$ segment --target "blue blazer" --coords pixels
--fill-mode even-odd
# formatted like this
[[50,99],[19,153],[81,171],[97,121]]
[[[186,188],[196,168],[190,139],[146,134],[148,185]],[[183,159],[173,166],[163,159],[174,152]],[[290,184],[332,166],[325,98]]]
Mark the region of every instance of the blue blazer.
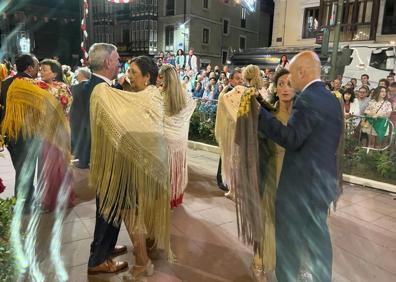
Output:
[[299,207],[306,207],[306,204],[325,207],[336,197],[337,178],[336,155],[343,124],[343,114],[338,100],[326,89],[324,84],[318,81],[313,83],[297,97],[290,117],[286,127],[264,108],[261,109],[259,120],[259,133],[271,139],[286,149],[284,160],[276,197],[277,208],[282,207],[287,208],[290,204]]
[[92,75],[90,80],[89,80],[83,85],[82,89],[73,96],[73,101],[70,112],[71,112],[71,119],[73,124],[79,123],[79,128],[75,135],[73,133],[74,153],[75,158],[79,160],[78,166],[82,168],[88,168],[90,160],[91,140],[90,117],[90,100],[91,94],[95,86],[106,81],[94,75]]

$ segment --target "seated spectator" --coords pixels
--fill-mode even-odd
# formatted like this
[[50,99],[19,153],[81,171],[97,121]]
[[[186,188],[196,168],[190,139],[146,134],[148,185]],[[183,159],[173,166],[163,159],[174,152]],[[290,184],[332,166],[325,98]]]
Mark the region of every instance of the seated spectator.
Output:
[[393,75],[389,75],[388,74],[387,79],[389,83],[389,85],[393,83],[394,82],[395,82],[394,76]]
[[389,81],[386,79],[380,79],[378,85],[379,86],[387,88],[389,87]]
[[186,91],[191,93],[192,91],[192,87],[190,81],[190,77],[187,75],[183,77],[182,85],[184,88],[184,89],[188,90]]
[[200,81],[196,81],[195,88],[193,92],[193,97],[196,98],[202,98],[204,90],[202,86],[202,83]]
[[361,86],[367,86],[369,87],[370,85],[369,80],[369,76],[368,74],[364,74],[362,75],[361,76]]
[[350,82],[353,84],[353,85],[354,90],[357,86],[357,79],[355,78],[351,78]]

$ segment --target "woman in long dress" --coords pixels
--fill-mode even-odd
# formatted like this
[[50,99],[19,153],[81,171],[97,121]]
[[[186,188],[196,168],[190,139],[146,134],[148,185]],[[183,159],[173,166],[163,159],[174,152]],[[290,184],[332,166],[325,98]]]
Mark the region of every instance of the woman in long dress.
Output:
[[[272,141],[264,137],[259,135],[260,167],[260,175],[263,182],[260,188],[262,195],[261,201],[262,205],[262,214],[264,231],[261,242],[258,242],[254,257],[253,264],[255,278],[259,281],[269,281],[268,276],[273,276],[275,268],[276,262],[275,229],[275,206],[276,192],[281,172],[285,149]],[[293,99],[295,95],[294,89],[290,86],[289,77],[289,71],[286,69],[281,69],[274,75],[274,84],[276,87],[276,96],[278,100],[275,105],[276,109],[274,116],[286,126],[292,109]]]
[[[67,195],[67,206],[74,206],[75,194],[71,190],[70,182],[67,176],[68,159],[55,145],[44,140],[42,150],[43,150],[41,159],[39,163],[41,170],[39,181],[42,191],[42,199],[41,206],[44,211],[51,211],[55,209],[59,192],[62,187],[66,187]],[[40,73],[43,87],[48,87],[47,91],[54,95],[62,106],[64,113],[67,119],[72,101],[71,93],[69,88],[66,84],[62,82],[62,70],[61,66],[56,60],[46,59],[41,62]],[[56,130],[65,130],[63,129],[53,129]]]
[[165,118],[164,131],[168,149],[171,189],[171,208],[175,208],[182,203],[184,192],[188,182],[187,149],[188,136],[190,120],[192,114],[196,106],[196,102],[193,100],[192,95],[183,88],[178,76],[176,69],[171,64],[165,64],[160,68],[159,75],[162,86],[162,93],[164,98],[165,112]]

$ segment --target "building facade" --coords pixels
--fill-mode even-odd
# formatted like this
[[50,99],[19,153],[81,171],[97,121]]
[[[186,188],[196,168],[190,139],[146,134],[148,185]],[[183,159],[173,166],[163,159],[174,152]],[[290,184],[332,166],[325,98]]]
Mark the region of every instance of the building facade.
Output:
[[122,56],[134,56],[143,54],[155,55],[162,51],[176,53],[179,48],[186,51],[191,47],[195,48],[195,53],[199,56],[201,64],[224,64],[232,51],[237,50],[268,45],[271,31],[270,16],[272,14],[271,5],[260,5],[261,2],[272,3],[272,1],[251,1],[255,7],[254,11],[242,6],[239,1],[227,0],[136,0],[128,4],[120,4],[112,3],[106,0],[91,1],[90,8],[89,25],[90,43],[102,41],[116,44]]
[[80,29],[80,0],[56,1],[55,5],[53,0],[27,0],[25,1],[9,1],[1,5],[2,10],[2,14],[0,18],[0,44],[1,46],[0,57],[8,59],[12,61],[17,54],[32,52],[40,59],[57,56],[63,64],[77,65],[81,56],[80,49],[80,42],[81,38]]
[[259,46],[260,33],[259,24],[260,6],[257,2],[255,11],[250,11],[236,1],[220,0],[164,0],[159,6],[158,45],[159,50],[176,52],[179,49],[187,50],[191,47],[195,49],[195,53],[199,55],[201,64],[225,64],[231,52]]
[[[330,41],[333,41],[333,32],[336,21],[336,8],[338,0],[274,0],[275,4],[273,29],[272,46],[312,46],[315,42],[316,33],[324,27],[330,29]],[[340,36],[341,43],[360,43],[364,44],[377,43],[391,43],[396,41],[396,0],[345,0],[344,4]]]

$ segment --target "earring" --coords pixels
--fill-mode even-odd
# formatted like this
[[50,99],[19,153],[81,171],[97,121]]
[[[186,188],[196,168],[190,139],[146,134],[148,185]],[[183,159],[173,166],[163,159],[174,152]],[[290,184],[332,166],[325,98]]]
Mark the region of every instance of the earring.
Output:
[[149,84],[147,80],[145,83],[145,86],[148,86]]

